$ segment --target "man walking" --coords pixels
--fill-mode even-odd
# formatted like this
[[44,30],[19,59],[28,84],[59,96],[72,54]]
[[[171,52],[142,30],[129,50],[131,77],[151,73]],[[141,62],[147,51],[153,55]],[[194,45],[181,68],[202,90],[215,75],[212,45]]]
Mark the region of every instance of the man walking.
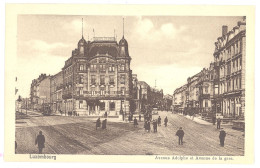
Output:
[[157,132],[157,121],[155,120],[153,120],[153,125],[154,133]]
[[134,127],[137,127],[138,123],[136,117],[134,119]]
[[217,129],[220,129],[221,119],[219,117],[217,120]]
[[161,126],[161,117],[159,115],[158,120],[158,126]]
[[224,128],[221,128],[219,136],[220,141],[220,145],[223,147],[224,147],[224,143],[226,135],[226,132],[222,129]]
[[35,141],[35,145],[37,145],[38,143],[39,154],[42,154],[42,151],[45,146],[44,144],[45,142],[45,138],[43,134],[42,136],[42,131],[39,131],[39,135],[37,137]]
[[107,119],[104,119],[102,122],[102,129],[106,129],[107,121]]
[[141,114],[139,114],[139,121],[141,121]]
[[98,127],[99,129],[101,125],[100,117],[99,117],[96,122],[96,131]]
[[183,131],[181,126],[177,132],[176,131],[176,136],[180,137],[179,138],[179,145],[183,145],[183,143],[184,131]]
[[167,126],[168,120],[167,115],[164,120],[164,124],[166,128]]

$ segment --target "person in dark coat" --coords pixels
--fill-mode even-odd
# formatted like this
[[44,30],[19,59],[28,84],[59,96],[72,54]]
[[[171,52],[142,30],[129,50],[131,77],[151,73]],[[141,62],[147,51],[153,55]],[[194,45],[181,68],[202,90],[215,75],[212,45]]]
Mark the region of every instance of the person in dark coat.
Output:
[[17,142],[15,140],[15,155],[17,152],[16,153],[17,150]]
[[145,120],[144,125],[145,132],[147,129],[147,120]]
[[161,126],[161,117],[159,115],[158,120],[158,126]]
[[98,127],[99,129],[101,125],[100,117],[99,117],[96,122],[96,131]]
[[216,121],[216,117],[215,114],[212,118],[213,125],[215,125]]
[[106,129],[107,121],[107,119],[106,119],[102,121],[102,129]]
[[219,117],[217,120],[217,129],[220,129],[221,119]]
[[141,114],[139,114],[139,121],[141,121]]
[[157,121],[155,120],[153,120],[153,125],[154,133],[157,132]]
[[164,120],[164,124],[166,128],[167,126],[168,120],[167,115]]
[[177,132],[176,131],[176,136],[180,137],[179,138],[179,145],[183,145],[183,143],[184,131],[183,131],[181,126]]
[[42,136],[42,131],[39,131],[39,135],[37,137],[35,141],[35,145],[37,145],[38,143],[39,154],[43,154],[42,153],[43,148],[45,148],[44,142],[45,144],[45,138],[43,134]]
[[147,130],[149,133],[151,128],[150,125],[150,121],[147,121]]
[[134,127],[137,127],[138,123],[136,117],[134,119]]
[[221,128],[219,136],[220,141],[220,145],[223,147],[224,147],[224,143],[226,135],[226,132],[222,129],[224,128]]
[[104,117],[107,118],[107,112],[105,112]]

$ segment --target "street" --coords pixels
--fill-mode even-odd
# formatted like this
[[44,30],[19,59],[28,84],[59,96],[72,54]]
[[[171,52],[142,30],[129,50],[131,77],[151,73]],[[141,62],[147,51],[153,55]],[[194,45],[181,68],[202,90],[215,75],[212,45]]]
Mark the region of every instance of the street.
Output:
[[[144,122],[139,122],[138,128],[134,128],[133,123],[126,123],[114,118],[108,118],[107,129],[105,130],[99,129],[95,131],[95,122],[96,118],[57,116],[43,116],[34,112],[28,112],[28,117],[16,120],[16,141],[18,145],[17,152],[19,154],[29,154],[38,153],[37,147],[35,144],[35,139],[39,131],[41,130],[46,139],[45,148],[43,149],[43,153],[48,154],[83,154],[106,155],[206,155],[239,156],[244,155],[244,133],[240,131],[232,130],[229,125],[224,127],[227,133],[225,144],[225,147],[220,147],[219,142],[219,130],[216,129],[216,126],[210,125],[206,125],[198,123],[181,115],[164,112],[159,112],[159,115],[152,116],[157,119],[160,114],[162,121],[162,126],[158,127],[158,133],[153,133],[152,123],[150,133],[145,132],[143,126]],[[183,145],[178,145],[178,138],[175,134],[179,127],[182,127],[185,133]],[[167,127],[164,127],[163,122],[166,115],[167,115],[169,121]]]

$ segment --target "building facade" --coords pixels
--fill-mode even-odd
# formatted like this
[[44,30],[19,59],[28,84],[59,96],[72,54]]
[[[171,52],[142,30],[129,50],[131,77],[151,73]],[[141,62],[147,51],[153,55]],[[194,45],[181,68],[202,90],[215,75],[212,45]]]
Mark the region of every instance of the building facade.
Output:
[[30,102],[31,108],[36,110],[40,110],[43,104],[48,104],[51,102],[50,97],[50,81],[51,77],[49,74],[48,76],[45,74],[41,74],[38,78],[33,80],[31,84],[30,91]]
[[246,42],[246,19],[244,16],[243,21],[239,21],[233,29],[229,31],[227,26],[222,26],[222,36],[217,39],[217,42],[215,42],[214,61],[215,65],[214,92],[214,98],[215,112],[220,113],[225,117],[240,118],[244,118],[245,108],[245,76]]
[[[76,49],[72,51],[71,57],[66,61],[64,66],[62,69],[62,77],[63,81],[61,86],[62,90],[62,101],[63,106],[61,112],[66,114],[70,112],[74,112],[80,115],[104,115],[105,111],[110,116],[128,115],[130,111],[130,106],[132,99],[131,95],[132,89],[132,71],[130,67],[131,58],[128,51],[128,44],[124,36],[118,43],[114,37],[94,37],[93,41],[86,41],[83,36],[78,43],[78,45]],[[53,84],[53,88],[58,87],[54,85],[55,81]],[[53,100],[55,104],[55,97]]]
[[51,108],[52,112],[57,113],[62,113],[60,112],[64,111],[62,102],[63,100],[62,101],[63,79],[63,72],[61,71],[51,77],[50,80],[50,92],[51,104]]

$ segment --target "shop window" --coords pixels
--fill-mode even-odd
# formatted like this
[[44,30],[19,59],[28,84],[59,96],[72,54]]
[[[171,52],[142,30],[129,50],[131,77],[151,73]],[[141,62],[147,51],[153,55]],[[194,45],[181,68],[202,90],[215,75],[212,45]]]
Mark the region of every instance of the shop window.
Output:
[[114,102],[110,102],[109,106],[110,104],[110,111],[114,111],[115,109],[115,103]]
[[100,110],[103,111],[105,110],[105,102],[100,102]]

